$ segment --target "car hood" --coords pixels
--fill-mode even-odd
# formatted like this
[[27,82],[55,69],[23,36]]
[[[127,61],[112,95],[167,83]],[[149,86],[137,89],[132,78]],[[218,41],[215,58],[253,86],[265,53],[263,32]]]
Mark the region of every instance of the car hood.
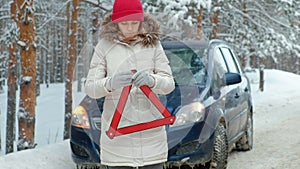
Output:
[[[201,92],[204,89],[196,85],[180,85],[176,84],[174,89],[170,94],[166,95],[159,95],[159,98],[161,101],[172,115],[175,115],[178,109],[183,106],[191,103],[197,100],[199,100]],[[82,100],[83,101],[79,104],[85,108],[89,115],[89,116],[93,117],[100,116],[103,109],[104,97],[99,99],[94,99],[87,96]]]
[[191,103],[196,101],[200,99],[200,95],[203,90],[203,88],[199,86],[195,85],[175,85],[175,89],[169,94],[165,96],[165,99],[161,99],[164,104],[171,114],[175,115],[179,108],[183,106]]

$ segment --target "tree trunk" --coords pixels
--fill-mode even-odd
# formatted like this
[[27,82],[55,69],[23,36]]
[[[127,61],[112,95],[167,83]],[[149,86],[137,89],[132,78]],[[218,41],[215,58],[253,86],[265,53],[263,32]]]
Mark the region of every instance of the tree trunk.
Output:
[[81,50],[80,54],[78,54],[77,59],[76,67],[77,67],[76,71],[77,83],[77,92],[81,92],[82,90],[82,78],[84,77],[84,73],[83,57],[86,56],[85,53],[86,52],[84,48],[83,42],[86,41],[85,38],[84,34],[84,30],[81,28],[79,28],[78,31],[78,39],[77,43],[78,45],[77,49]]
[[[16,64],[17,60],[15,55],[16,51],[16,42],[11,42],[11,44],[9,47],[9,52],[8,73],[8,79],[7,84],[8,82],[7,107],[7,119],[6,124],[7,122],[6,129],[6,152],[7,154],[13,152],[14,150],[15,133],[16,127],[16,121],[15,117],[16,113]],[[15,1],[11,3],[11,13],[13,21],[16,22],[16,3]]]
[[[46,54],[45,69],[46,69],[45,72],[45,79],[46,87],[48,88],[51,82],[51,73],[52,63],[51,50],[50,52],[51,41],[48,33],[46,36],[46,45],[48,45],[47,51]],[[49,29],[48,32],[51,32]],[[50,28],[51,27],[47,28],[50,29]]]
[[36,95],[36,54],[35,33],[34,6],[34,0],[17,0],[17,5],[19,10],[18,13],[18,20],[20,28],[20,38],[18,43],[20,46],[21,64],[21,68],[20,97],[20,107],[18,116],[19,122],[19,133],[18,150],[21,150],[35,147],[34,139],[35,123],[35,117]]
[[203,29],[202,25],[203,19],[203,9],[201,6],[200,9],[198,11],[199,13],[197,19],[197,39],[202,39],[203,37]]
[[[41,54],[40,50],[36,50],[36,97],[40,96],[41,88],[40,90],[40,85],[42,80],[41,79],[41,68],[40,70],[42,61],[41,58],[42,60],[41,55]],[[35,42],[38,43],[40,42]]]
[[69,137],[70,124],[72,112],[72,89],[73,73],[75,61],[76,53],[76,42],[77,44],[76,38],[77,32],[78,12],[79,0],[73,0],[72,3],[72,8],[71,25],[71,29],[69,37],[70,46],[69,51],[69,56],[67,60],[67,67],[66,84],[65,89],[66,87],[65,96],[65,115],[64,134],[64,139],[68,139]]
[[[66,34],[65,44],[66,49],[64,50],[65,52],[65,56],[69,56],[69,46],[70,42],[69,41],[70,25],[71,24],[70,21],[70,13],[71,13],[70,9],[71,3],[68,3],[67,6],[66,11],[67,19],[66,28],[66,32],[65,36]],[[65,69],[64,75],[65,73],[64,81],[66,78],[66,72],[67,72],[66,68]],[[65,62],[64,65],[65,67],[67,66],[66,60],[63,61]]]
[[299,64],[300,60],[300,57],[297,57],[296,60],[296,74],[300,74]]
[[[245,54],[243,52],[241,60],[241,64],[243,69],[246,67],[246,63],[249,58],[246,58]],[[247,7],[245,2],[243,2],[243,12],[245,15],[249,15],[247,13]],[[248,25],[247,20],[247,19],[244,15],[243,18],[243,23],[244,25]],[[247,39],[245,33],[244,33],[242,37],[242,41],[245,41],[243,40]],[[248,57],[250,57],[249,55]]]
[[260,91],[262,91],[263,93],[264,89],[264,65],[260,65],[259,70],[259,79],[260,77],[259,83],[259,87]]
[[63,76],[63,64],[62,47],[62,37],[60,25],[59,27],[57,23],[56,25],[56,29],[55,27],[56,33],[55,37],[56,44],[55,51],[56,55],[54,56],[56,56],[55,69],[56,78],[56,82],[61,83],[64,81]]
[[99,24],[100,25],[98,20],[99,18],[98,14],[99,12],[98,10],[94,10],[92,13],[93,17],[92,24],[93,22],[92,36],[93,40],[92,41],[93,46],[97,46],[96,45],[98,41],[98,38],[99,34],[98,36],[99,30],[98,32],[99,28]]
[[212,25],[213,23],[212,28],[212,34],[211,39],[217,39],[218,28],[219,20],[220,11],[218,10],[216,10],[212,18]]
[[282,70],[282,57],[278,57],[277,68],[277,69]]

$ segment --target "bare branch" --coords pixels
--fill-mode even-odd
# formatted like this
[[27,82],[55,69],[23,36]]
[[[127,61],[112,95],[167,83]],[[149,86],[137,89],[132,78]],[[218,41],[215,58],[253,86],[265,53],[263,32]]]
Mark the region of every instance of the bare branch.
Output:
[[55,18],[59,13],[61,11],[65,8],[66,5],[72,1],[73,0],[69,0],[67,1],[66,1],[58,11],[58,12],[57,12],[50,18],[46,21],[38,28],[37,29],[36,31],[39,31],[43,29],[44,27],[45,26],[51,21],[55,19]]
[[96,7],[98,7],[103,10],[109,12],[107,11],[111,11],[112,10],[107,9],[102,6],[101,7],[101,3],[100,0],[95,1],[97,0],[82,0],[82,1],[95,6]]
[[236,10],[234,11],[240,14],[248,19],[250,20],[248,21],[250,21],[255,25],[264,29],[267,29],[265,27],[258,23],[247,14],[246,14],[242,11],[241,10],[236,8],[236,7],[229,4],[229,6],[230,8]]
[[[50,18],[41,25],[37,30],[38,31],[42,30],[44,27],[45,26],[51,21],[55,19],[56,17],[60,12],[61,11],[64,9],[66,5],[72,1],[73,0],[69,0],[67,1],[66,1],[58,11],[59,12],[57,12]],[[101,4],[100,0],[99,0],[96,2],[92,0],[81,0],[84,2],[94,5],[95,7],[99,7],[101,9],[105,11],[111,11],[101,6]]]
[[0,19],[1,20],[7,19],[11,19],[11,16],[1,16]]
[[281,26],[288,28],[290,28],[290,26],[288,26],[285,24],[280,22],[269,15],[268,13],[262,11],[266,11],[259,3],[255,2],[253,3],[258,6],[260,9],[261,10],[256,10],[256,12],[260,12],[261,13],[268,18],[274,22],[280,25]]

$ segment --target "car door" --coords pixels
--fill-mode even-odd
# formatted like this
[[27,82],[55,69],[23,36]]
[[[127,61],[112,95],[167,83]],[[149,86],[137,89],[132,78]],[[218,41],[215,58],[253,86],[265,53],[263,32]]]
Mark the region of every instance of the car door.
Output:
[[[229,140],[230,140],[235,136],[236,136],[239,131],[240,121],[237,116],[238,112],[239,98],[237,97],[239,92],[237,88],[238,85],[236,84],[234,85],[224,86],[225,92],[226,92],[225,97],[225,106],[224,110],[225,116],[227,120],[227,135]],[[222,49],[222,46],[220,46],[215,49],[215,51],[216,55],[219,61],[218,62],[223,64],[224,74],[228,72],[230,72],[229,67],[229,66],[225,60],[224,54],[221,49]]]
[[241,132],[243,124],[244,124],[246,119],[247,119],[247,104],[248,104],[246,95],[245,95],[248,89],[247,88],[247,79],[243,76],[241,71],[239,65],[234,57],[232,50],[228,47],[224,46],[220,48],[228,68],[228,72],[233,73],[237,73],[241,75],[243,80],[239,83],[234,85],[229,86],[230,90],[231,90],[230,95],[228,95],[226,103],[226,108],[230,116],[229,121],[231,128],[232,129],[230,135],[233,139],[239,136],[240,131]]
[[248,102],[251,100],[249,100],[251,96],[250,95],[251,90],[250,89],[249,82],[246,76],[243,71],[242,72],[241,66],[239,61],[235,55],[233,50],[229,49],[231,53],[232,58],[235,63],[242,78],[242,80],[239,86],[240,90],[240,98],[241,103],[240,108],[240,132],[244,131],[246,129],[247,123],[247,114],[249,110],[250,103]]

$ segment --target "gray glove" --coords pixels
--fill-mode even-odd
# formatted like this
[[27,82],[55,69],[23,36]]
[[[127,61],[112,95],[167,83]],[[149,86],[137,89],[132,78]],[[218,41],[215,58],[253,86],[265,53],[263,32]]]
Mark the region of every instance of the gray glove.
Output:
[[112,91],[122,87],[127,86],[132,84],[132,77],[133,75],[131,71],[127,71],[119,73],[113,75],[111,78],[106,81],[105,87],[110,91]]
[[133,75],[132,80],[133,78],[133,83],[134,85],[139,87],[145,85],[150,86],[148,87],[153,87],[155,84],[155,80],[153,76],[152,77],[148,71],[140,71]]

